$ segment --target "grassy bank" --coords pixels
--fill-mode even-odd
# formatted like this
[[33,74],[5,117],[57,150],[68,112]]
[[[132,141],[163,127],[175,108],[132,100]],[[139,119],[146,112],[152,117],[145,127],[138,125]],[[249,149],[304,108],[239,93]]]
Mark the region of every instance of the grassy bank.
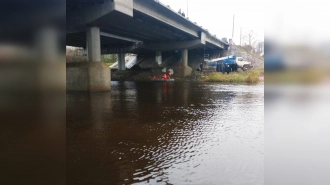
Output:
[[110,66],[116,62],[105,62],[106,65]]
[[259,68],[261,69],[251,69],[247,71],[243,71],[239,70],[238,72],[232,72],[228,74],[225,73],[225,74],[219,72],[215,72],[211,73],[207,76],[201,75],[198,79],[199,81],[212,82],[226,82],[243,83],[241,82],[254,83],[259,82],[259,77],[264,75],[264,71],[263,68]]

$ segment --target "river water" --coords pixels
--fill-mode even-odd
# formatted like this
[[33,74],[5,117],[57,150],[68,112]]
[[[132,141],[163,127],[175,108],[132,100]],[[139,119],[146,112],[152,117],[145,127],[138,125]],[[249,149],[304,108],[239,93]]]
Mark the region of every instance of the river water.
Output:
[[253,85],[239,85],[212,83],[180,82],[171,83],[155,82],[116,82],[112,81],[112,92],[80,93],[67,93],[67,184],[169,184],[182,185],[186,184],[207,185],[255,185],[264,184],[264,83]]

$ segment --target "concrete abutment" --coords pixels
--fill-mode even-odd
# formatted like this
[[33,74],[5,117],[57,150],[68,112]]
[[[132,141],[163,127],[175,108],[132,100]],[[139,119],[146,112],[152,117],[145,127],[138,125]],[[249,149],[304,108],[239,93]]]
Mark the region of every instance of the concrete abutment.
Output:
[[105,63],[101,62],[100,35],[100,31],[98,27],[93,26],[87,28],[86,32],[86,36],[88,52],[88,62],[67,63],[66,68],[66,86],[68,91],[107,91],[111,90],[111,80],[110,69]]

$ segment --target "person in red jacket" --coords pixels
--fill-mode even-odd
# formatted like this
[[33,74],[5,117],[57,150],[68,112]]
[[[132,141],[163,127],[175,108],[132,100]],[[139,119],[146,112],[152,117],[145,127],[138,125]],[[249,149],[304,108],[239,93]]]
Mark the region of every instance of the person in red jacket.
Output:
[[167,79],[167,77],[166,73],[162,76],[162,80]]

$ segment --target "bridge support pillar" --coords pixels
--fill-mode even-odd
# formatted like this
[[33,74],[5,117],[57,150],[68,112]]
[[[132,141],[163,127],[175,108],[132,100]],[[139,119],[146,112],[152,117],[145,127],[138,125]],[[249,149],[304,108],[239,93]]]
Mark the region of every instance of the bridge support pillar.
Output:
[[119,53],[118,56],[118,70],[125,70],[125,53]]
[[88,52],[88,61],[91,62],[100,62],[101,60],[101,51],[100,46],[101,48],[100,41],[100,31],[98,27],[88,27],[86,31],[87,44]]
[[182,61],[182,66],[188,66],[188,49],[184,49],[181,51],[182,55],[181,54]]
[[178,76],[185,77],[191,74],[192,70],[193,69],[189,67],[188,64],[188,49],[183,49],[181,52],[182,67],[179,71],[178,69]]
[[101,62],[101,58],[100,31],[98,27],[92,26],[94,27],[88,27],[86,31],[87,43],[88,58],[88,62],[67,63],[66,70],[66,85],[68,91],[107,91],[111,89],[111,80],[110,69],[105,63]]
[[162,53],[160,51],[156,51],[156,58],[155,56],[156,62],[159,64],[157,65],[161,65],[162,61]]

